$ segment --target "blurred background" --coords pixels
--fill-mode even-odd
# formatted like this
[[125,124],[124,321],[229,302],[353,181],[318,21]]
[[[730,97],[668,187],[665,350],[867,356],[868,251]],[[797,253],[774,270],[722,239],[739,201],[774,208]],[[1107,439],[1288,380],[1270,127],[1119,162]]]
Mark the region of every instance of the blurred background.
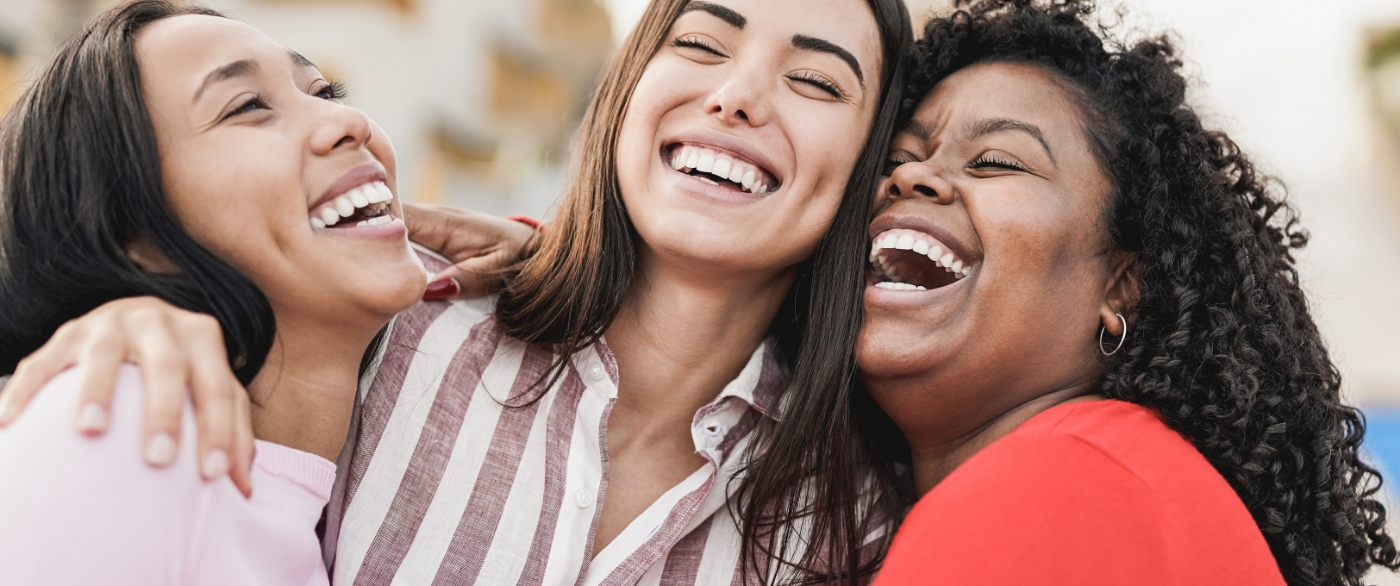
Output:
[[[1368,413],[1368,449],[1392,474],[1400,474],[1400,3],[1395,0],[1126,0],[1105,6],[1104,19],[1119,20],[1130,38],[1169,32],[1182,47],[1194,85],[1193,101],[1212,126],[1225,130],[1286,185],[1314,239],[1301,260],[1305,281],[1346,383],[1346,393]],[[347,83],[350,103],[364,110],[384,128],[398,149],[400,191],[411,200],[454,204],[500,214],[546,215],[562,184],[570,139],[603,65],[645,6],[644,0],[209,0],[205,3],[253,25],[316,62],[327,75]],[[109,0],[0,0],[0,112],[8,105],[34,67],[93,14],[116,3]],[[949,8],[949,0],[908,0],[917,22]]]

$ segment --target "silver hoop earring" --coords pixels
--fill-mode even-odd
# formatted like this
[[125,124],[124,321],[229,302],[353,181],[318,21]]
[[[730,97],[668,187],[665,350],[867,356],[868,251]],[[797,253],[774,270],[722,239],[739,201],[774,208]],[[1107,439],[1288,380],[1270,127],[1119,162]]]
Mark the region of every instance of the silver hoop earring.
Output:
[[1099,348],[1102,354],[1106,356],[1111,356],[1117,353],[1121,348],[1125,340],[1128,333],[1128,325],[1124,316],[1119,313],[1114,313],[1122,323],[1123,327],[1123,331],[1119,339],[1118,343],[1112,351],[1104,351],[1103,338],[1107,328],[1101,325],[1099,337]]

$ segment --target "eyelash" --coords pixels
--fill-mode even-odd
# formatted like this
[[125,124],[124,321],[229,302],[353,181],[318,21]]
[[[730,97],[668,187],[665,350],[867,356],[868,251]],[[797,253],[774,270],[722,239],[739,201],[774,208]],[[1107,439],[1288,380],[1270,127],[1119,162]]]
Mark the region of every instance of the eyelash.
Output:
[[996,168],[1023,171],[1026,169],[1019,163],[1000,158],[995,155],[987,154],[983,154],[969,164],[970,168],[978,169],[989,168]]
[[[797,83],[804,83],[815,87],[838,99],[846,99],[846,95],[832,82],[814,73],[808,72],[801,72],[788,77]],[[717,49],[697,37],[684,36],[676,39],[671,42],[672,47],[696,49],[718,57],[728,57]]]
[[846,97],[839,87],[825,78],[815,73],[803,71],[789,76],[789,79],[801,83],[806,83],[826,92],[836,99],[844,100]]
[[716,56],[722,57],[726,56],[707,43],[695,37],[683,36],[672,41],[672,46],[679,48],[688,48],[700,50]]
[[[330,100],[342,100],[346,98],[347,94],[343,83],[339,82],[329,82],[313,95],[318,97],[324,94],[329,94],[322,99]],[[260,95],[254,95],[254,96],[230,112],[225,119],[257,109],[265,109],[268,107]]]
[[315,95],[319,96],[324,93],[329,92],[329,96],[324,99],[335,100],[344,100],[347,96],[345,86],[342,82],[336,81],[326,83]]
[[887,176],[892,174],[896,168],[904,164],[914,162],[914,161],[908,159],[891,156],[886,159],[883,174]]

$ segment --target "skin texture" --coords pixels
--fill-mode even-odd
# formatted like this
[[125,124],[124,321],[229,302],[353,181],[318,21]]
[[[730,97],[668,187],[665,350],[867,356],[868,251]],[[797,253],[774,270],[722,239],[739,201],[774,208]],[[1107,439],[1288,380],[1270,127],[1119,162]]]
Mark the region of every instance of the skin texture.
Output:
[[[690,426],[695,411],[713,399],[739,373],[764,336],[794,278],[798,264],[811,255],[833,219],[877,108],[879,88],[866,88],[846,62],[834,55],[793,46],[795,34],[819,38],[844,48],[856,58],[865,80],[880,80],[880,49],[874,17],[865,3],[846,0],[727,0],[716,3],[744,17],[742,29],[700,9],[682,14],[642,76],[619,134],[618,174],[623,198],[639,236],[640,271],[626,303],[605,336],[619,363],[622,384],[608,423],[609,489],[593,547],[598,552],[662,494],[705,463],[695,452]],[[709,185],[674,170],[662,152],[682,138],[686,143],[742,149],[781,181],[777,191],[733,201],[716,198]],[[837,98],[801,77],[814,76],[836,85],[844,96]]]
[[[872,225],[872,234],[897,226],[935,232],[974,266],[968,278],[930,291],[892,291],[869,286],[866,292],[866,320],[856,350],[863,381],[880,406],[891,415],[911,444],[917,489],[925,493],[968,457],[1039,412],[1066,401],[1091,399],[1102,371],[1097,337],[1101,324],[1114,339],[1123,332],[1116,312],[1128,317],[1135,294],[1128,255],[1112,252],[1102,217],[1111,186],[1095,159],[1081,125],[1081,112],[1056,79],[1034,67],[1015,64],[985,64],[964,69],[941,82],[923,99],[910,125],[896,136],[891,148],[891,174],[882,185],[883,205]],[[968,131],[982,120],[1008,119],[1038,127],[1049,150],[1029,132],[1009,128],[976,136]]]
[[[383,169],[392,190],[395,164],[393,149],[364,114],[333,99],[327,83],[313,66],[296,63],[287,49],[251,27],[233,20],[204,16],[180,16],[153,23],[140,33],[135,44],[147,101],[160,146],[167,197],[173,211],[195,240],[248,277],[266,294],[278,323],[278,336],[265,367],[250,385],[253,430],[257,437],[334,459],[342,446],[351,411],[360,357],[377,331],[397,312],[415,303],[425,283],[423,268],[408,246],[406,232],[400,220],[381,229],[312,229],[308,215],[329,187],[354,168],[367,165]],[[244,58],[255,64],[248,73],[204,84],[207,73]],[[402,215],[395,202],[392,214]]]

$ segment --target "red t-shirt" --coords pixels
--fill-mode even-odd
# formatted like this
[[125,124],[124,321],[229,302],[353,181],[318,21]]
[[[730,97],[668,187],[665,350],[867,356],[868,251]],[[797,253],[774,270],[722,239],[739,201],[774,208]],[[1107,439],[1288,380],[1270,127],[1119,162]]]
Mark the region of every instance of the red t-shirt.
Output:
[[1152,410],[1126,402],[1106,400],[1062,405],[1047,410],[973,456],[920,500],[897,533],[884,567],[873,583],[877,586],[916,584],[1039,585],[1281,585],[1285,584],[1263,536],[1240,499],[1223,478],[1189,442],[1173,430]]

